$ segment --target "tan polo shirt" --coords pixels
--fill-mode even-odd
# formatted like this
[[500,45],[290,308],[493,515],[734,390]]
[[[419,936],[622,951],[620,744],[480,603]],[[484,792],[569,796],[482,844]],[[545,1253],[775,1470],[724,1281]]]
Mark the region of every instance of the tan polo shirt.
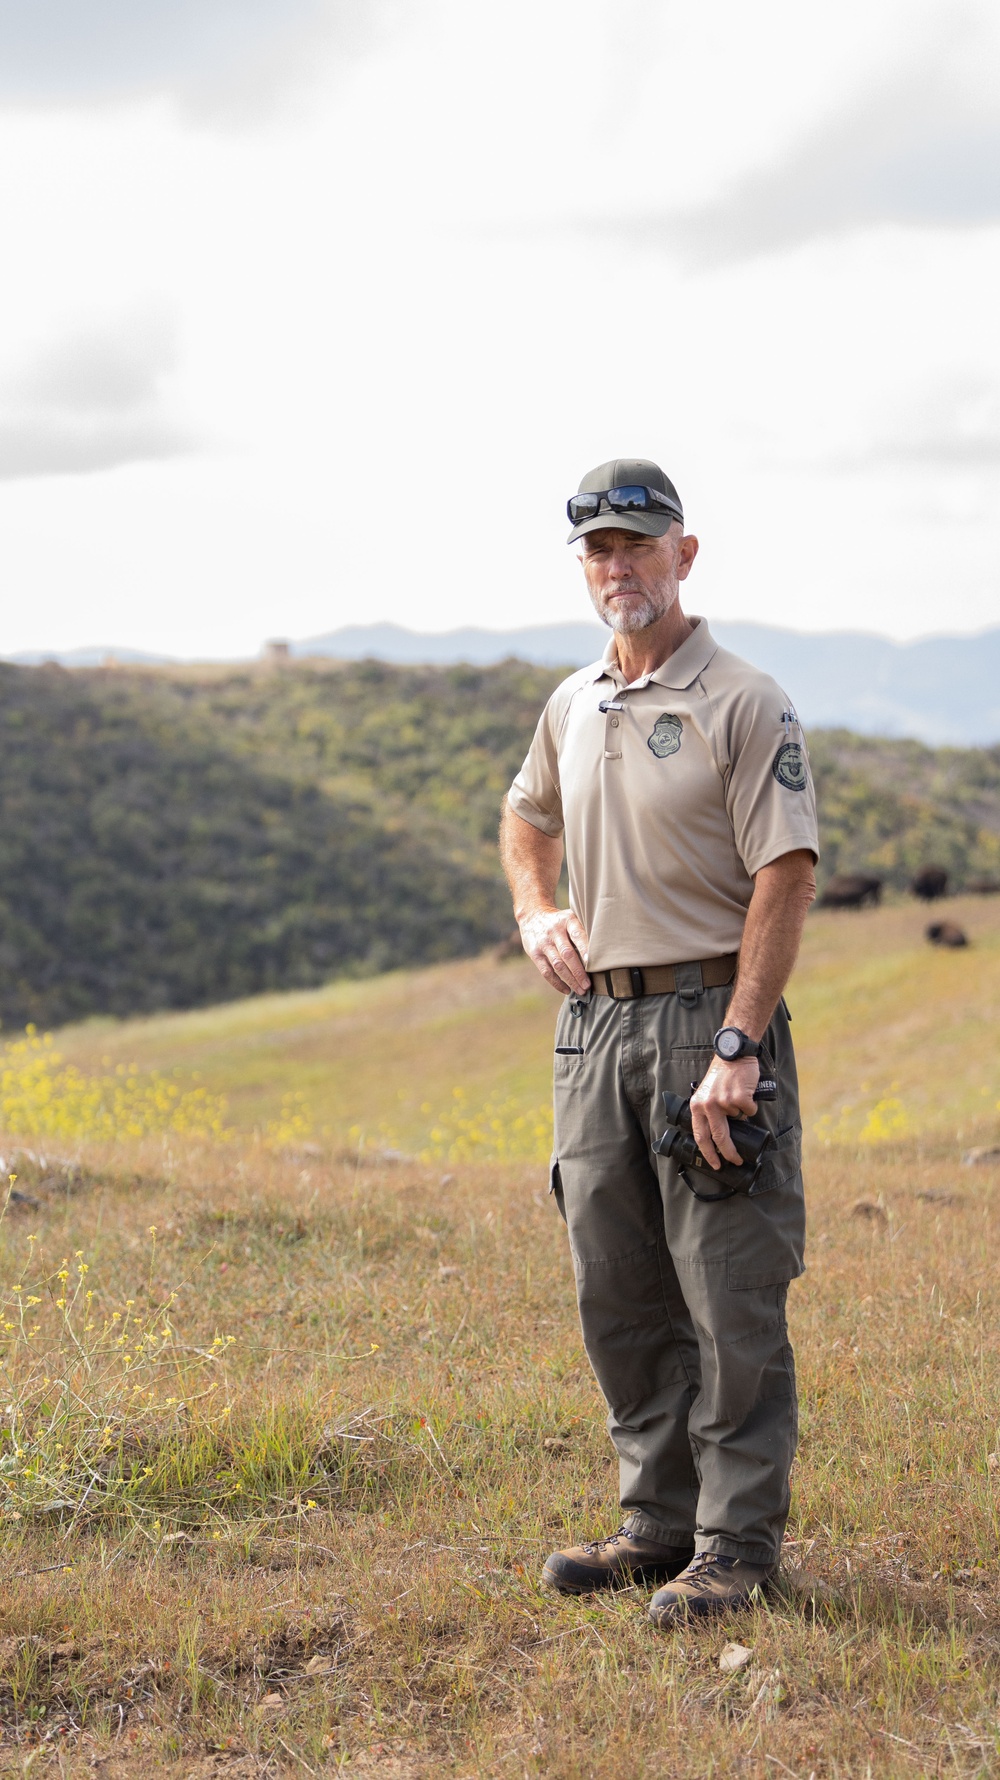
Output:
[[658,670],[627,686],[618,666],[614,635],[601,661],[574,674],[555,690],[541,717],[528,755],[508,794],[514,813],[552,837],[565,836],[570,903],[588,930],[591,969],[666,964],[713,957],[738,950],[756,871],[791,850],[819,851],[814,791],[802,732],[788,698],[769,676],[717,645],[702,618],[690,636]]

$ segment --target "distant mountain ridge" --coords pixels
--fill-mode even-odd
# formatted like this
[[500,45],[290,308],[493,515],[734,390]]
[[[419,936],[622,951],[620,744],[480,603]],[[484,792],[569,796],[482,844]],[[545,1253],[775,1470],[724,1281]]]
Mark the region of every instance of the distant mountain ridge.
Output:
[[792,697],[805,725],[810,728],[846,728],[862,734],[913,738],[928,745],[987,746],[1000,742],[1000,627],[974,636],[939,636],[905,644],[863,633],[800,634],[752,624],[721,623],[711,626],[721,644],[766,669]]
[[376,658],[402,665],[446,665],[467,662],[474,665],[491,665],[506,658],[520,658],[542,666],[584,666],[604,651],[609,633],[603,625],[582,621],[537,625],[500,631],[472,626],[439,633],[422,633],[388,622],[344,627],[290,644],[294,656],[332,656],[342,659]]
[[[800,633],[748,622],[708,621],[719,643],[770,673],[791,697],[806,727],[842,727],[864,734],[911,737],[931,745],[989,745],[1000,741],[1000,627],[974,636],[940,636],[903,644],[875,635],[854,632]],[[405,664],[467,662],[484,665],[513,656],[547,666],[583,666],[604,651],[609,631],[600,625],[580,621],[497,632],[470,627],[429,636],[391,624],[350,626],[291,645],[292,654],[358,659],[368,656]]]
[[[1000,627],[972,636],[937,636],[906,644],[860,632],[801,633],[754,623],[709,620],[714,634],[723,645],[772,674],[791,698],[807,728],[841,727],[863,734],[914,738],[930,745],[978,746],[1000,743]],[[496,631],[471,626],[440,633],[423,633],[390,623],[349,626],[288,644],[289,654],[299,658],[374,659],[402,665],[492,664],[514,657],[545,667],[581,667],[602,654],[609,632],[597,623],[567,622]],[[138,651],[89,648],[60,653],[31,652],[8,658],[25,666],[52,659],[67,667],[90,667],[114,660],[127,665],[154,665],[168,660]]]

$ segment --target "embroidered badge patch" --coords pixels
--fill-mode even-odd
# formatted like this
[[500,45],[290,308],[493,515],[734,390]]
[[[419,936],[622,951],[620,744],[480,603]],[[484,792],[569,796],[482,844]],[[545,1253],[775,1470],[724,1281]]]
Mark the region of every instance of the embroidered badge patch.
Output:
[[663,759],[677,752],[681,746],[682,734],[682,721],[674,714],[665,713],[657,719],[652,733],[648,739],[647,745],[657,758]]
[[792,791],[803,791],[806,787],[808,776],[805,757],[801,744],[788,742],[779,748],[772,765],[773,774],[779,784]]

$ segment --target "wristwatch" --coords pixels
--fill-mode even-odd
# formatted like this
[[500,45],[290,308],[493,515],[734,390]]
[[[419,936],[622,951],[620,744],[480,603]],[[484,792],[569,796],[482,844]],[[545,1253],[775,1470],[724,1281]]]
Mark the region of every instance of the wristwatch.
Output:
[[713,1041],[713,1048],[717,1056],[724,1061],[733,1061],[748,1057],[758,1057],[762,1047],[737,1027],[723,1027],[716,1032]]

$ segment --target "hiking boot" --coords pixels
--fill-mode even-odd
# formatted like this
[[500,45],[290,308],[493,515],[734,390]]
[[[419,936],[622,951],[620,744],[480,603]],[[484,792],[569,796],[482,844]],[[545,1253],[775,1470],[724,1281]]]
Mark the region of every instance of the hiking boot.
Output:
[[755,1565],[733,1557],[709,1552],[698,1553],[683,1571],[675,1576],[668,1586],[658,1589],[650,1602],[649,1616],[658,1627],[667,1628],[690,1617],[724,1613],[744,1607],[763,1594],[775,1573],[776,1567]]
[[546,1561],[541,1578],[542,1585],[564,1593],[579,1594],[617,1586],[626,1587],[637,1581],[661,1581],[677,1575],[692,1558],[693,1545],[675,1547],[654,1542],[632,1532],[624,1524],[613,1534],[603,1539],[554,1552]]

